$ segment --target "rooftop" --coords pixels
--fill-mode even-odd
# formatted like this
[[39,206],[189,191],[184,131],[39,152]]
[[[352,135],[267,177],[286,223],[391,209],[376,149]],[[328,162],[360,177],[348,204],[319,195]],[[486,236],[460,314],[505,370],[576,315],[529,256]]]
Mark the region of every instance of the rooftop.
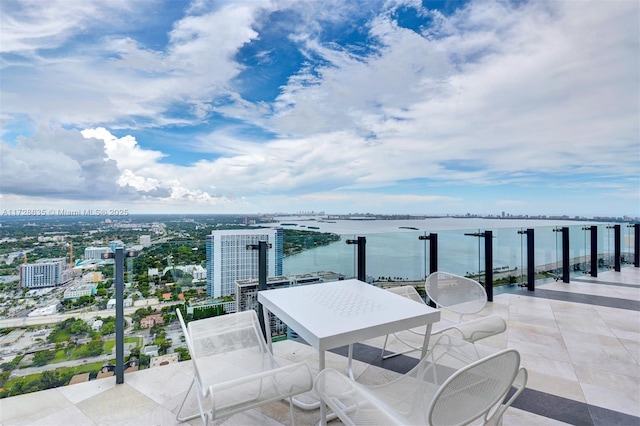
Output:
[[[483,314],[498,314],[507,320],[508,328],[505,333],[483,340],[481,344],[495,348],[515,348],[521,353],[523,366],[529,370],[528,386],[504,416],[504,425],[621,425],[640,424],[640,268],[628,267],[619,272],[610,271],[599,273],[598,277],[585,276],[572,279],[571,283],[554,282],[536,286],[535,293],[516,287],[496,295]],[[64,424],[99,425],[103,424],[142,425],[176,425],[175,414],[192,380],[192,364],[188,361],[125,374],[125,384],[116,385],[114,376],[101,379],[0,400],[0,425],[40,424],[45,425]],[[384,336],[356,344],[354,352],[354,375],[364,383],[381,383],[410,369],[418,360],[413,356],[399,356],[381,362],[380,351],[384,340]],[[288,404],[279,402],[217,422],[226,425],[272,425],[289,424]],[[300,342],[290,340],[274,343],[274,352],[277,357],[289,360],[306,360],[312,368],[317,368],[317,354],[314,349]],[[318,410],[306,412],[295,408],[295,423],[303,425],[314,424],[318,419]],[[346,367],[346,348],[338,353],[327,354],[327,366],[342,369]],[[194,419],[190,424],[200,424],[200,419]],[[336,419],[329,424],[341,424]]]

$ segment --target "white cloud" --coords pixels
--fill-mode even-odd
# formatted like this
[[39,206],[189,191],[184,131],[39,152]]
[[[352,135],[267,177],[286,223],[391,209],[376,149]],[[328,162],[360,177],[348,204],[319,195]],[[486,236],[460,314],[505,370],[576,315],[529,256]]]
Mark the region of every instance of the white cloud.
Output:
[[[193,2],[167,32],[165,43],[150,44],[125,24],[118,11],[145,13],[154,4],[133,2],[58,2],[13,2],[2,14],[3,51],[13,53],[3,58],[2,119],[5,124],[22,115],[45,125],[35,136],[2,145],[2,192],[34,196],[47,193],[68,197],[117,197],[170,207],[185,203],[229,209],[287,206],[329,203],[369,206],[432,206],[441,202],[464,205],[457,194],[445,199],[431,191],[439,185],[539,184],[550,177],[558,177],[558,185],[571,186],[570,172],[589,182],[619,180],[622,186],[610,189],[622,197],[637,185],[640,81],[638,2],[470,2],[451,17],[428,11],[436,24],[421,34],[397,25],[393,8],[421,2],[391,2],[363,28],[380,43],[370,54],[328,41],[324,25],[335,23],[359,9],[361,4],[313,2]],[[282,34],[296,41],[309,60],[306,67],[289,77],[275,103],[245,101],[231,86],[244,67],[235,58],[242,47],[261,38],[258,16],[285,7],[295,8],[301,17],[294,34]],[[218,113],[238,121],[238,126],[225,121],[178,143],[202,153],[202,159],[191,164],[170,164],[171,157],[142,136],[113,136],[128,128],[142,129],[205,123]],[[241,133],[246,124],[274,132],[277,138],[253,140]],[[82,34],[106,13],[108,18],[98,28],[113,27],[83,43]],[[406,182],[421,182],[414,194],[396,195]],[[58,124],[83,131],[62,130]]]
[[32,52],[38,49],[49,49],[58,47],[71,37],[90,26],[99,25],[105,17],[117,12],[130,11],[136,3],[129,0],[110,0],[106,2],[101,0],[21,0],[19,1],[6,1],[2,3],[2,13],[0,13],[0,25],[2,29],[2,42],[0,46],[0,52]]

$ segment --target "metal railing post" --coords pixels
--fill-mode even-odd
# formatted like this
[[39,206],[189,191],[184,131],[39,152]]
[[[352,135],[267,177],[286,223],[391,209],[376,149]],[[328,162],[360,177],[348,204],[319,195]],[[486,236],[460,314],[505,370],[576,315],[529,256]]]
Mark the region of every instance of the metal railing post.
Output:
[[[435,233],[430,233],[427,237],[427,235],[417,237],[420,240],[429,240],[429,274],[433,273],[438,271],[438,235]],[[426,264],[425,267],[426,270]]]
[[563,271],[562,275],[563,279],[563,282],[568,283],[570,282],[570,259],[569,236],[569,228],[564,226],[561,230],[562,234],[562,251],[563,267],[562,265]]
[[[487,231],[475,233],[465,233],[466,236],[472,236],[485,239],[484,249],[485,247],[485,288],[487,295],[487,300],[491,302],[493,301],[493,250],[492,231],[488,230]],[[480,271],[478,271],[478,282],[480,277]],[[480,264],[478,266],[480,269]]]
[[492,231],[487,230],[484,232],[485,246],[485,287],[487,295],[487,300],[492,303],[493,299],[493,250]]
[[[259,241],[258,244],[253,244],[245,246],[247,250],[258,250],[258,291],[267,290],[267,249],[273,246],[265,241]],[[264,316],[262,313],[262,305],[258,302],[258,316],[260,327],[265,338],[268,342],[272,333],[267,333],[267,325],[264,321]]]
[[[427,235],[419,236],[418,239],[420,240],[429,241],[429,274],[431,274],[438,271],[438,235],[434,233],[430,233],[427,237]],[[438,306],[431,300],[427,303],[432,307],[436,308]],[[425,254],[425,264],[426,262],[426,252]],[[425,273],[426,271],[426,263],[425,265]]]
[[640,224],[635,224],[633,225],[634,231],[634,266],[636,267],[640,267]]
[[591,259],[590,266],[590,275],[597,278],[598,262],[597,255],[598,251],[597,244],[597,226],[593,225],[589,227],[584,227],[581,229],[585,230],[590,231],[590,261]]
[[116,354],[116,364],[115,368],[116,384],[120,384],[124,383],[124,250],[121,246],[115,249],[114,262],[115,260],[115,285],[116,307],[116,320],[115,324],[116,332],[116,342],[115,346]]
[[527,240],[527,259],[528,291],[535,291],[535,250],[534,233],[534,229],[530,228],[526,230]]
[[361,281],[366,282],[366,237],[359,236],[356,240],[350,239],[346,240],[346,244],[357,244],[357,279]]
[[621,271],[621,225],[617,224],[613,226],[614,230],[614,269],[617,273]]

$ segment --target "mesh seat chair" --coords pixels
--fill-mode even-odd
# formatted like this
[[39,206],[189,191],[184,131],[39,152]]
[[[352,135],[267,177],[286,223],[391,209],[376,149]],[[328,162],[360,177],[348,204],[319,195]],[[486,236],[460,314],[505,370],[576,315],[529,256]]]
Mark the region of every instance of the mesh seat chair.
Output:
[[[205,425],[208,421],[225,417],[272,402],[289,398],[291,420],[293,425],[294,417],[290,397],[312,390],[313,378],[307,363],[302,363],[280,366],[268,350],[255,311],[246,311],[193,321],[186,326],[180,310],[176,310],[194,367],[194,376],[192,384],[184,398],[176,417],[178,421],[183,422],[200,416]],[[199,413],[182,417],[182,411],[192,390],[196,392]]]
[[[471,320],[464,321],[464,316],[478,313],[483,310],[487,302],[487,295],[483,286],[477,281],[464,277],[444,272],[434,272],[428,276],[425,282],[425,290],[429,299],[435,303],[437,308],[453,314],[457,317],[457,322],[442,319],[434,325],[431,334],[438,334],[454,329],[462,339],[472,342],[504,332],[506,328],[506,322],[500,317],[496,315],[487,316]],[[410,333],[405,339],[397,333],[393,334],[400,342],[409,347],[406,351],[384,355],[389,336],[385,340],[382,351],[383,360],[384,359],[422,349],[410,340],[423,341],[425,328],[406,330]],[[387,290],[420,303],[426,303],[412,285],[393,288]],[[411,335],[420,336],[419,340],[411,339]]]
[[[517,351],[507,349],[482,357],[477,353],[474,344],[444,334],[421,361],[408,373],[390,382],[379,385],[366,385],[356,382],[335,369],[325,369],[317,376],[314,386],[316,393],[340,419],[345,425],[462,425],[467,424],[500,425],[504,413],[524,389],[527,379],[527,371],[520,367],[520,356]],[[513,387],[515,392],[508,396]]]

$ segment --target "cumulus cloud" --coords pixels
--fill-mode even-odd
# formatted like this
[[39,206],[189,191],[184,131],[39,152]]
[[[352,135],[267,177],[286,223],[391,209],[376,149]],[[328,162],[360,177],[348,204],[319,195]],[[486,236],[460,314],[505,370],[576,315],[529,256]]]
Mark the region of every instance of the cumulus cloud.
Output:
[[[2,130],[2,193],[34,196],[51,193],[61,197],[119,198],[166,206],[189,205],[234,209],[333,203],[378,207],[385,203],[390,206],[465,205],[456,189],[468,185],[543,185],[551,189],[591,182],[594,189],[616,180],[615,195],[629,199],[637,188],[640,74],[638,2],[533,2],[469,1],[448,16],[418,1],[364,2],[301,2],[289,1],[223,2],[193,1],[161,29],[162,36],[152,41],[133,25],[136,16],[149,25],[152,3],[124,1],[105,2],[60,0],[47,2],[12,1],[2,5],[2,123],[21,123]],[[240,53],[265,41],[267,25],[286,12],[297,19],[274,34],[304,59],[291,65],[260,45],[253,58],[260,64],[283,62],[283,78],[274,100],[253,101],[240,95],[238,77],[252,64],[242,62]],[[404,10],[429,19],[429,25],[408,29],[397,16]],[[26,122],[41,124],[33,136],[12,138]],[[366,39],[367,46],[344,41],[349,30]],[[162,144],[153,139],[167,129],[172,131]],[[449,186],[451,195],[441,195],[438,186]],[[184,153],[190,160],[176,161],[177,154]],[[507,199],[514,206],[529,204]]]
[[119,187],[116,182],[119,176],[115,161],[106,158],[103,144],[98,141],[85,140],[78,131],[59,128],[41,130],[32,137],[21,138],[15,146],[2,141],[1,172],[0,186],[3,194],[62,197],[73,199],[80,198],[94,199],[122,196],[127,196],[127,191]]

